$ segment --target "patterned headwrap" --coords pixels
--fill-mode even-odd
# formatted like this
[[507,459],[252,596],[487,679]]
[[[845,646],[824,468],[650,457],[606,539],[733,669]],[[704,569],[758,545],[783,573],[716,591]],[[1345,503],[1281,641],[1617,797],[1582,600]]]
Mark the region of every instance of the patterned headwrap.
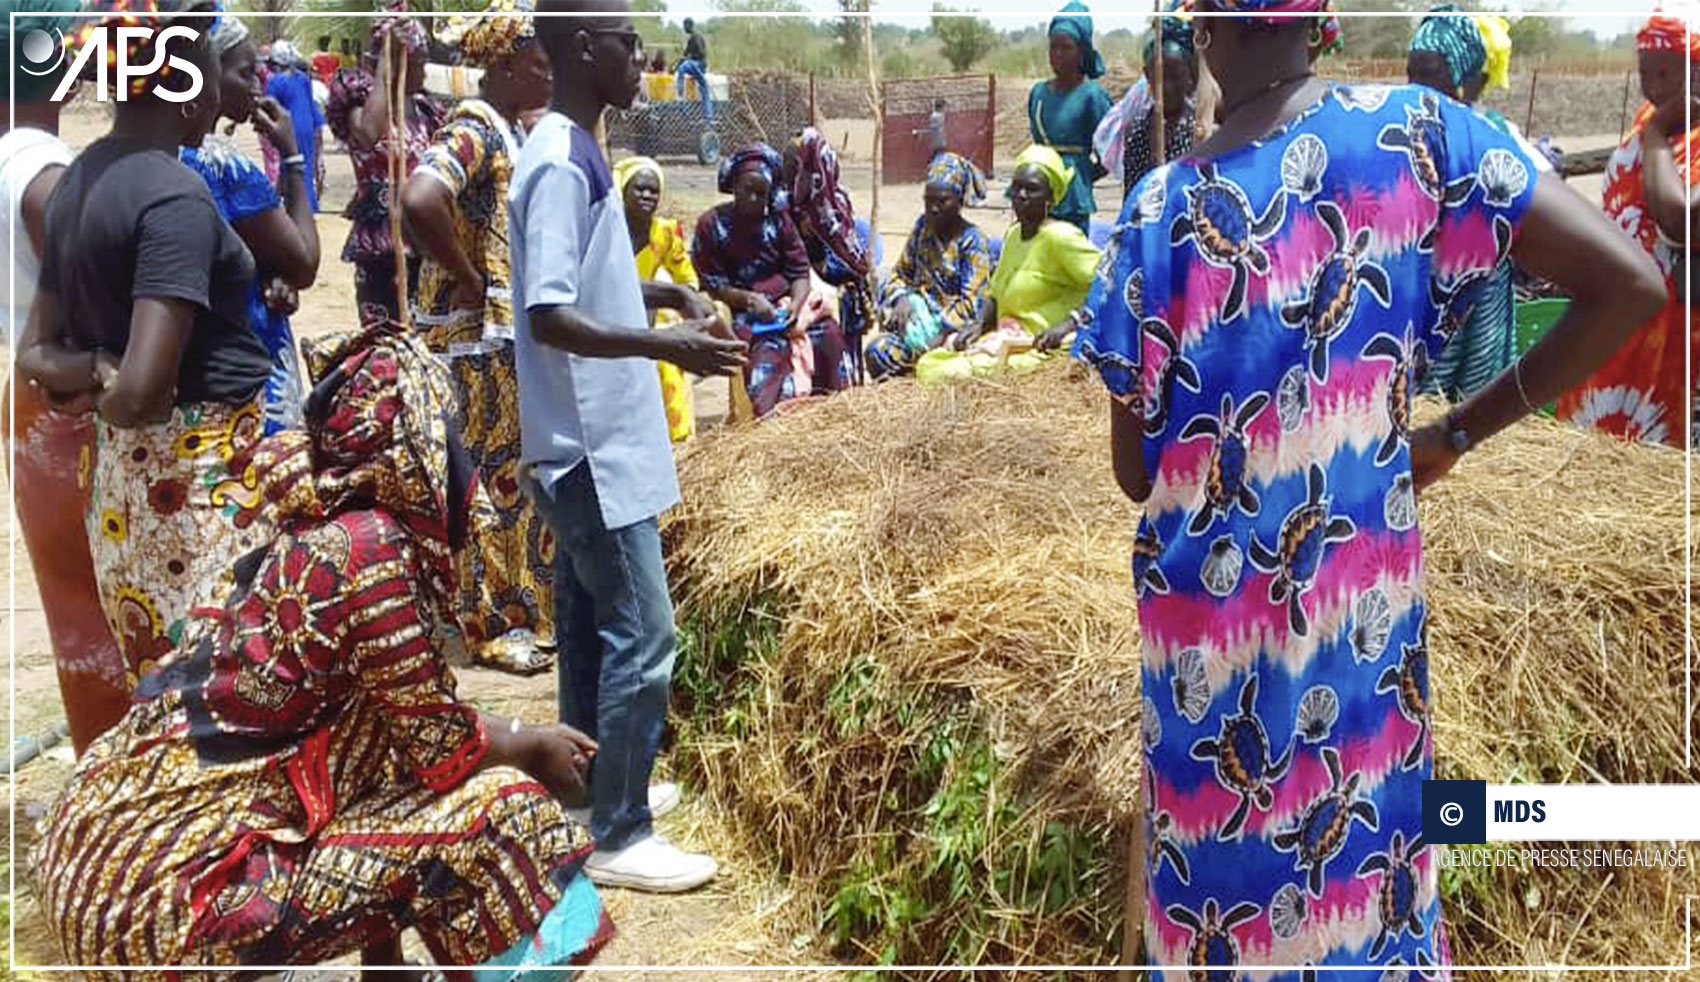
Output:
[[256,446],[253,459],[270,512],[282,535],[322,522],[349,508],[378,509],[389,513],[408,533],[421,567],[414,572],[442,613],[451,616],[459,590],[454,553],[494,519],[493,507],[451,423],[457,396],[446,369],[419,338],[393,324],[302,341],[305,366],[314,384],[305,406],[306,428],[278,433]]
[[1067,166],[1055,150],[1048,146],[1035,144],[1028,147],[1019,154],[1016,160],[1016,169],[1030,165],[1040,170],[1045,176],[1050,187],[1052,205],[1061,200],[1074,178],[1074,169]]
[[815,127],[805,127],[796,138],[794,145],[798,166],[791,190],[790,210],[799,227],[806,227],[858,277],[867,275],[869,260],[856,232],[852,205],[848,195],[840,186],[840,172],[837,154],[823,134]]
[[[209,27],[219,13],[213,0],[92,0],[87,9],[101,16],[79,18],[74,40],[67,39],[68,48],[80,49],[100,27],[106,27],[108,64],[116,63],[120,39],[117,29],[123,27],[145,27],[155,32],[152,37],[127,39],[126,63],[133,65],[145,64],[153,60],[156,34],[179,19],[205,19]],[[129,94],[138,97],[173,80],[178,72],[167,57],[156,70],[145,76],[133,77],[128,80]],[[96,60],[91,58],[86,71],[92,73],[97,70]]]
[[250,31],[246,24],[237,17],[226,14],[221,16],[211,35],[211,42],[215,50],[222,56],[250,38]]
[[[48,98],[62,77],[59,71],[38,75],[22,70],[23,66],[31,63],[31,59],[24,58],[20,50],[21,40],[38,31],[53,37],[61,37],[66,31],[75,29],[74,19],[65,10],[77,6],[67,0],[3,0],[0,4],[0,32],[6,35],[6,48],[10,53],[9,66],[17,66],[16,70],[5,71],[5,78],[0,78],[0,91],[6,99],[27,102]],[[9,14],[17,14],[15,24]]]
[[[1166,16],[1161,19],[1161,41],[1164,54],[1190,60],[1196,56],[1193,25],[1190,17]],[[1148,33],[1144,49],[1145,64],[1150,64],[1156,56],[1158,37],[1155,33]],[[1170,3],[1170,11],[1188,9],[1188,4],[1180,0]]]
[[1430,15],[1424,18],[1414,34],[1409,47],[1409,52],[1427,52],[1439,55],[1447,65],[1454,87],[1462,87],[1465,81],[1486,70],[1487,50],[1481,31],[1472,17],[1462,13],[1456,5],[1447,3],[1432,8]]
[[[1687,20],[1683,16],[1673,15],[1667,7],[1654,14],[1637,35],[1637,49],[1644,51],[1667,51],[1700,53],[1700,34],[1693,33]],[[1692,6],[1685,5],[1684,10],[1693,10]]]
[[612,172],[615,187],[623,194],[628,184],[637,174],[647,172],[654,174],[661,189],[665,190],[665,178],[663,170],[658,162],[649,157],[640,155],[625,158],[613,165]]
[[1062,33],[1071,36],[1079,47],[1081,59],[1080,67],[1084,77],[1096,79],[1104,75],[1106,68],[1102,57],[1095,48],[1093,40],[1094,28],[1088,7],[1080,0],[1070,0],[1050,22],[1046,35]]
[[717,187],[722,194],[731,194],[736,179],[742,172],[751,171],[763,174],[769,182],[769,198],[770,204],[780,190],[779,185],[783,163],[778,153],[766,143],[758,142],[743,147],[721,161],[717,177]]
[[408,16],[405,0],[389,0],[385,14],[375,19],[373,30],[373,51],[382,50],[387,37],[394,34],[397,43],[410,51],[416,52],[426,50],[429,37],[422,24],[417,20]]
[[1243,15],[1275,24],[1284,24],[1299,16],[1323,14],[1332,10],[1332,0],[1211,0],[1211,8],[1216,12]]
[[945,152],[935,156],[926,173],[926,185],[950,191],[958,195],[963,205],[970,206],[983,202],[986,195],[984,177],[974,163],[966,157],[953,152]]
[[510,57],[536,40],[535,19],[531,16],[536,6],[529,0],[493,0],[480,14],[458,16],[450,20],[440,37],[446,44],[459,46],[463,61],[476,67],[488,68]]

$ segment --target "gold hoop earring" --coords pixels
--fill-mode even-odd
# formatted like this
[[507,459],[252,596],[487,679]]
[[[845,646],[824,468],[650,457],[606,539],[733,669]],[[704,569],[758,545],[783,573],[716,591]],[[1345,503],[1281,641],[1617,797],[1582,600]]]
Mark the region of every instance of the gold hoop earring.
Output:
[[1323,33],[1320,24],[1313,23],[1309,35],[1309,42],[1312,47],[1316,47],[1321,45],[1323,41]]
[[180,117],[185,120],[190,120],[198,111],[198,105],[192,101],[180,104],[179,109]]
[[1211,31],[1201,28],[1194,32],[1194,46],[1196,50],[1203,51],[1209,48],[1213,40],[1213,35]]

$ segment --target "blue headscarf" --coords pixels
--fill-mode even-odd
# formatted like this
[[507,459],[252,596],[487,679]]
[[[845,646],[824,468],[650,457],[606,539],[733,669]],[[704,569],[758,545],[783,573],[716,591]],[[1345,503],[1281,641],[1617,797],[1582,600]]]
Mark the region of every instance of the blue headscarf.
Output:
[[1062,33],[1071,36],[1079,46],[1081,57],[1081,71],[1085,77],[1095,79],[1104,75],[1106,69],[1102,56],[1096,51],[1093,41],[1094,28],[1088,7],[1080,0],[1071,0],[1050,22],[1047,35]]
[[777,151],[766,143],[756,142],[741,148],[722,160],[717,175],[717,187],[722,194],[732,194],[734,183],[738,175],[748,169],[764,174],[769,183],[769,203],[772,204],[780,190],[780,180],[783,169],[783,162]]
[[[75,19],[68,15],[79,8],[78,0],[0,0],[0,36],[5,36],[5,45],[10,57],[9,67],[16,67],[0,79],[0,97],[26,102],[47,99],[61,79],[61,71],[50,71],[42,76],[25,70],[26,66],[52,64],[52,58],[59,56],[65,49],[61,37],[67,32],[74,31]],[[38,31],[53,40],[54,47],[48,57],[31,61],[21,50],[23,41]],[[18,15],[14,24],[9,15],[14,12]],[[15,77],[16,90],[11,88]]]
[[1430,16],[1424,18],[1411,39],[1409,52],[1429,52],[1439,55],[1447,65],[1454,87],[1461,87],[1467,79],[1484,72],[1487,64],[1487,49],[1480,30],[1473,18],[1460,12],[1458,6],[1448,3],[1433,7]]
[[986,194],[983,176],[975,164],[967,158],[952,152],[944,152],[935,157],[929,167],[926,176],[926,185],[950,191],[961,197],[962,204],[971,206],[983,202]]

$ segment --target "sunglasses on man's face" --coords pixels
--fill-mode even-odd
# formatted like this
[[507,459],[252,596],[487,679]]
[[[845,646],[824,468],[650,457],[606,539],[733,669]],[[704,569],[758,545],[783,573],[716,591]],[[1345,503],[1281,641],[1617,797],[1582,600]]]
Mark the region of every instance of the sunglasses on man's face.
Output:
[[634,57],[641,57],[644,51],[642,38],[637,31],[630,29],[600,28],[590,29],[587,33],[596,36],[611,36],[620,39],[629,53]]

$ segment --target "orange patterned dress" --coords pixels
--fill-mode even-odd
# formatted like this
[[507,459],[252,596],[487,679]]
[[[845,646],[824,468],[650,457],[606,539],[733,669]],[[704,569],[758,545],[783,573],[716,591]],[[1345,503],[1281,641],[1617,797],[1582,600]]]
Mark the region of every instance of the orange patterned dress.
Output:
[[[1688,256],[1682,244],[1665,236],[1645,206],[1642,142],[1643,128],[1655,109],[1644,104],[1629,135],[1607,164],[1604,210],[1654,258],[1666,281],[1667,302],[1660,312],[1636,331],[1614,356],[1574,390],[1558,399],[1557,416],[1633,440],[1689,447],[1694,398],[1685,380],[1687,358],[1700,359],[1700,348],[1688,325],[1690,303],[1679,295],[1679,279],[1685,271]],[[1700,126],[1672,139],[1677,166],[1689,188],[1700,182],[1700,172],[1690,166],[1690,155],[1700,138]]]

